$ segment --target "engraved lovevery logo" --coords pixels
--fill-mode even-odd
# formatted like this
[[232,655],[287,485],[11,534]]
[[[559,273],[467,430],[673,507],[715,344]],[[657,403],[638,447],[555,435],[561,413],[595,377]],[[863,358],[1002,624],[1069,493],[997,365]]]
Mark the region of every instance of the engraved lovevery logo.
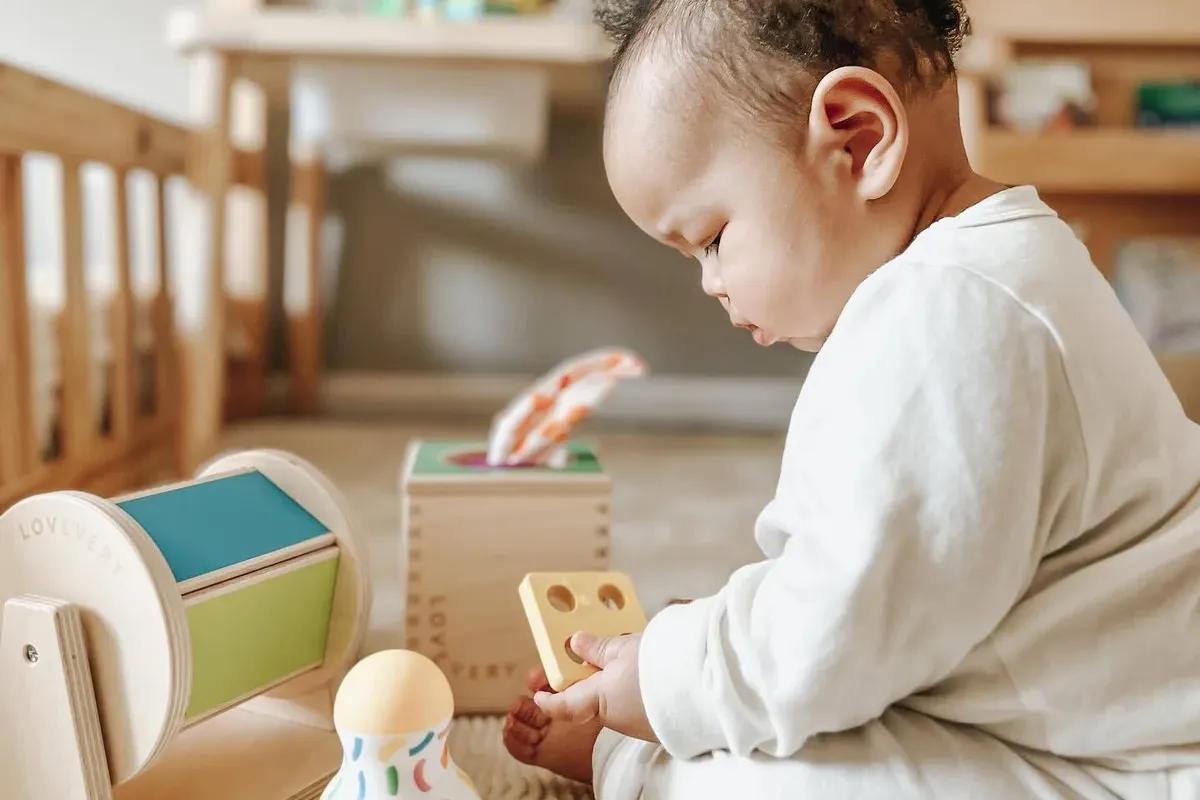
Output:
[[492,680],[500,678],[511,679],[518,674],[519,665],[515,662],[464,663],[452,656],[447,638],[448,632],[447,599],[446,595],[430,595],[427,604],[420,602],[426,598],[410,594],[411,613],[408,620],[415,634],[410,640],[409,647],[425,654],[453,678],[472,680]]
[[16,522],[16,533],[19,540],[32,546],[42,541],[57,538],[64,539],[77,544],[81,551],[100,562],[100,565],[116,574],[123,572],[123,565],[108,543],[102,540],[99,535],[88,530],[79,520],[61,514],[49,514]]

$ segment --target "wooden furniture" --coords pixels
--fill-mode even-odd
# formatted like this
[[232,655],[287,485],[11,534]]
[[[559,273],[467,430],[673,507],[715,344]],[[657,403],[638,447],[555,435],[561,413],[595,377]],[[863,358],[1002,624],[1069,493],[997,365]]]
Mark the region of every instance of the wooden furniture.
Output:
[[[979,172],[1006,183],[1034,183],[1063,217],[1077,226],[1102,271],[1110,275],[1119,243],[1130,237],[1198,234],[1200,224],[1200,132],[1136,129],[1133,124],[1136,86],[1146,80],[1200,79],[1200,15],[1193,0],[1148,0],[1134,5],[1113,0],[972,0],[968,5],[975,32],[964,51],[960,87],[963,103],[963,126],[973,164]],[[991,127],[988,120],[987,81],[1015,58],[1080,58],[1090,65],[1097,97],[1096,127],[1044,134],[1015,133]]]
[[[234,149],[226,134],[218,146],[212,133],[198,140],[193,131],[5,64],[0,68],[0,509],[22,496],[71,485],[107,494],[192,467],[210,454],[227,399],[235,412],[256,410],[223,392],[225,369],[235,370],[244,396],[260,398],[265,381],[265,314],[260,303],[233,300],[220,278],[227,252],[246,249],[224,236],[226,215],[196,201],[186,185],[204,187],[209,198],[223,197],[227,186],[260,198],[264,190],[262,151]],[[49,154],[61,164],[62,307],[53,311],[57,355],[53,393],[35,398],[33,385],[42,379],[37,352],[48,343],[30,334],[31,319],[45,309],[32,308],[27,280],[26,229],[36,211],[26,207],[24,177],[28,154]],[[85,208],[80,172],[83,164],[110,169],[116,292],[100,301],[88,289],[84,231],[91,209]],[[131,229],[134,225],[147,235],[156,288],[151,296],[140,296],[131,277]],[[186,281],[178,298],[171,293],[177,276],[199,272],[192,264],[170,264],[172,248],[184,258],[208,258],[208,297],[197,298]],[[228,337],[241,343],[231,351],[223,338],[212,353],[201,333],[222,327],[227,314],[243,324]],[[99,307],[112,358],[97,367],[91,316]],[[57,399],[53,442],[41,441],[33,420]],[[133,208],[128,182],[137,178],[151,183],[153,199],[148,208]],[[171,239],[189,234],[209,245],[205,255],[186,238],[174,249]],[[265,251],[244,256],[266,278]],[[182,184],[178,205],[167,201],[172,182]],[[110,379],[97,386],[96,369]]]
[[0,601],[4,602],[0,660],[0,771],[12,800],[148,800],[166,797],[247,800],[314,798],[337,768],[341,754],[332,724],[333,692],[358,655],[370,605],[364,564],[336,491],[314,467],[286,453],[258,451],[227,456],[205,467],[196,480],[110,501],[74,491],[28,497],[0,516]]
[[415,442],[410,446],[402,482],[402,546],[407,554],[406,647],[432,658],[448,675],[460,713],[503,713],[524,689],[525,671],[539,658],[516,589],[528,572],[549,570],[600,571],[608,568],[612,483],[591,451],[575,446],[565,469],[533,468],[494,469],[486,467],[486,445],[468,442]]
[[420,21],[374,17],[364,14],[342,14],[278,9],[244,11],[240,13],[176,13],[171,22],[172,43],[188,52],[210,50],[242,59],[242,68],[251,69],[254,62],[271,58],[294,60],[321,59],[371,59],[433,63],[466,62],[484,66],[507,63],[552,64],[596,63],[608,58],[612,49],[596,26],[548,17],[487,17],[474,22]]
[[[203,140],[203,161],[208,167],[198,184],[217,205],[228,190],[228,171],[223,165],[233,159],[229,134],[231,96],[238,81],[271,86],[283,72],[285,86],[298,66],[332,64],[373,65],[477,70],[481,74],[515,66],[535,70],[594,69],[608,58],[610,47],[594,25],[548,18],[486,18],[473,22],[429,22],[281,9],[259,9],[253,0],[210,2],[207,12],[179,11],[171,18],[169,38],[174,46],[193,60],[201,77],[194,85],[196,107],[206,109],[208,133]],[[307,156],[299,159],[293,173],[290,221],[301,229],[289,230],[285,304],[295,407],[311,411],[317,404],[322,326],[317,263],[321,252],[320,229],[325,193],[321,152],[326,142],[295,142]],[[199,443],[213,439],[220,417],[213,411],[222,390],[219,375],[210,368],[193,437]],[[222,323],[211,315],[197,345],[197,360],[210,363],[222,340]],[[207,231],[214,242],[223,235],[218,224]],[[437,152],[460,152],[460,147],[432,147]]]

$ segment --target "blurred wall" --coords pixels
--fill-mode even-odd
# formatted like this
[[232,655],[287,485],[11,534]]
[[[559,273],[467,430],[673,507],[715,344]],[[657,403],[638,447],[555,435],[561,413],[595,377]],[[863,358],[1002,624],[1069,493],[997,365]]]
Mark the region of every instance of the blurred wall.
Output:
[[330,208],[344,221],[344,245],[327,349],[334,367],[357,369],[510,371],[535,372],[568,355],[601,345],[622,343],[643,353],[657,373],[728,376],[740,375],[798,377],[807,369],[808,357],[790,349],[763,350],[730,324],[722,308],[700,291],[698,265],[646,237],[626,219],[608,190],[601,158],[602,94],[586,103],[575,102],[553,113],[547,160],[531,166],[429,158],[400,160],[388,166],[356,168],[332,178]]
[[170,119],[182,121],[187,118],[188,96],[187,64],[166,46],[166,16],[171,9],[193,5],[185,0],[0,0],[0,60],[5,61]]
[[[328,357],[333,369],[425,371],[538,372],[559,358],[599,345],[621,343],[643,352],[658,373],[797,377],[807,368],[807,356],[788,350],[763,351],[730,325],[718,305],[700,293],[698,267],[648,239],[627,221],[609,194],[600,157],[602,93],[586,79],[554,113],[546,162],[530,166],[414,158],[386,165],[355,168],[332,178],[330,208],[344,226],[344,242],[328,328]],[[181,122],[188,118],[188,65],[165,44],[166,15],[179,0],[0,0],[0,59]],[[275,206],[274,274],[280,274],[282,204]],[[286,164],[272,172],[284,178],[271,189],[280,198],[286,191]]]

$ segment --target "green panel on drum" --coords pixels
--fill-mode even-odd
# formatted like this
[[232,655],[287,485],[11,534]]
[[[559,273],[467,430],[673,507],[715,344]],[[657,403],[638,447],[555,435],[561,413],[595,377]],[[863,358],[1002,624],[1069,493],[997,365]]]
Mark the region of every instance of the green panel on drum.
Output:
[[246,698],[323,662],[338,565],[336,549],[242,579],[200,595],[186,609],[193,659],[193,684],[186,716],[189,721],[201,718]]

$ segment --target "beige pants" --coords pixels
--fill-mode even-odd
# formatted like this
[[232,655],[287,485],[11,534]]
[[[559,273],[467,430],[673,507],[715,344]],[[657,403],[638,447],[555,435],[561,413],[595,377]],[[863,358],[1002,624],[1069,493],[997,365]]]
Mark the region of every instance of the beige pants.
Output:
[[759,755],[746,759],[720,752],[687,762],[673,759],[660,747],[604,731],[593,754],[597,800],[696,800],[703,797],[725,800],[1024,800],[1028,798],[1131,798],[1135,800],[1194,800],[1200,797],[1200,780],[1195,771],[1128,773],[1079,764],[1051,755],[1018,750],[978,729],[944,723],[909,710],[891,709],[880,719],[853,731],[817,737],[795,756],[783,760]]

